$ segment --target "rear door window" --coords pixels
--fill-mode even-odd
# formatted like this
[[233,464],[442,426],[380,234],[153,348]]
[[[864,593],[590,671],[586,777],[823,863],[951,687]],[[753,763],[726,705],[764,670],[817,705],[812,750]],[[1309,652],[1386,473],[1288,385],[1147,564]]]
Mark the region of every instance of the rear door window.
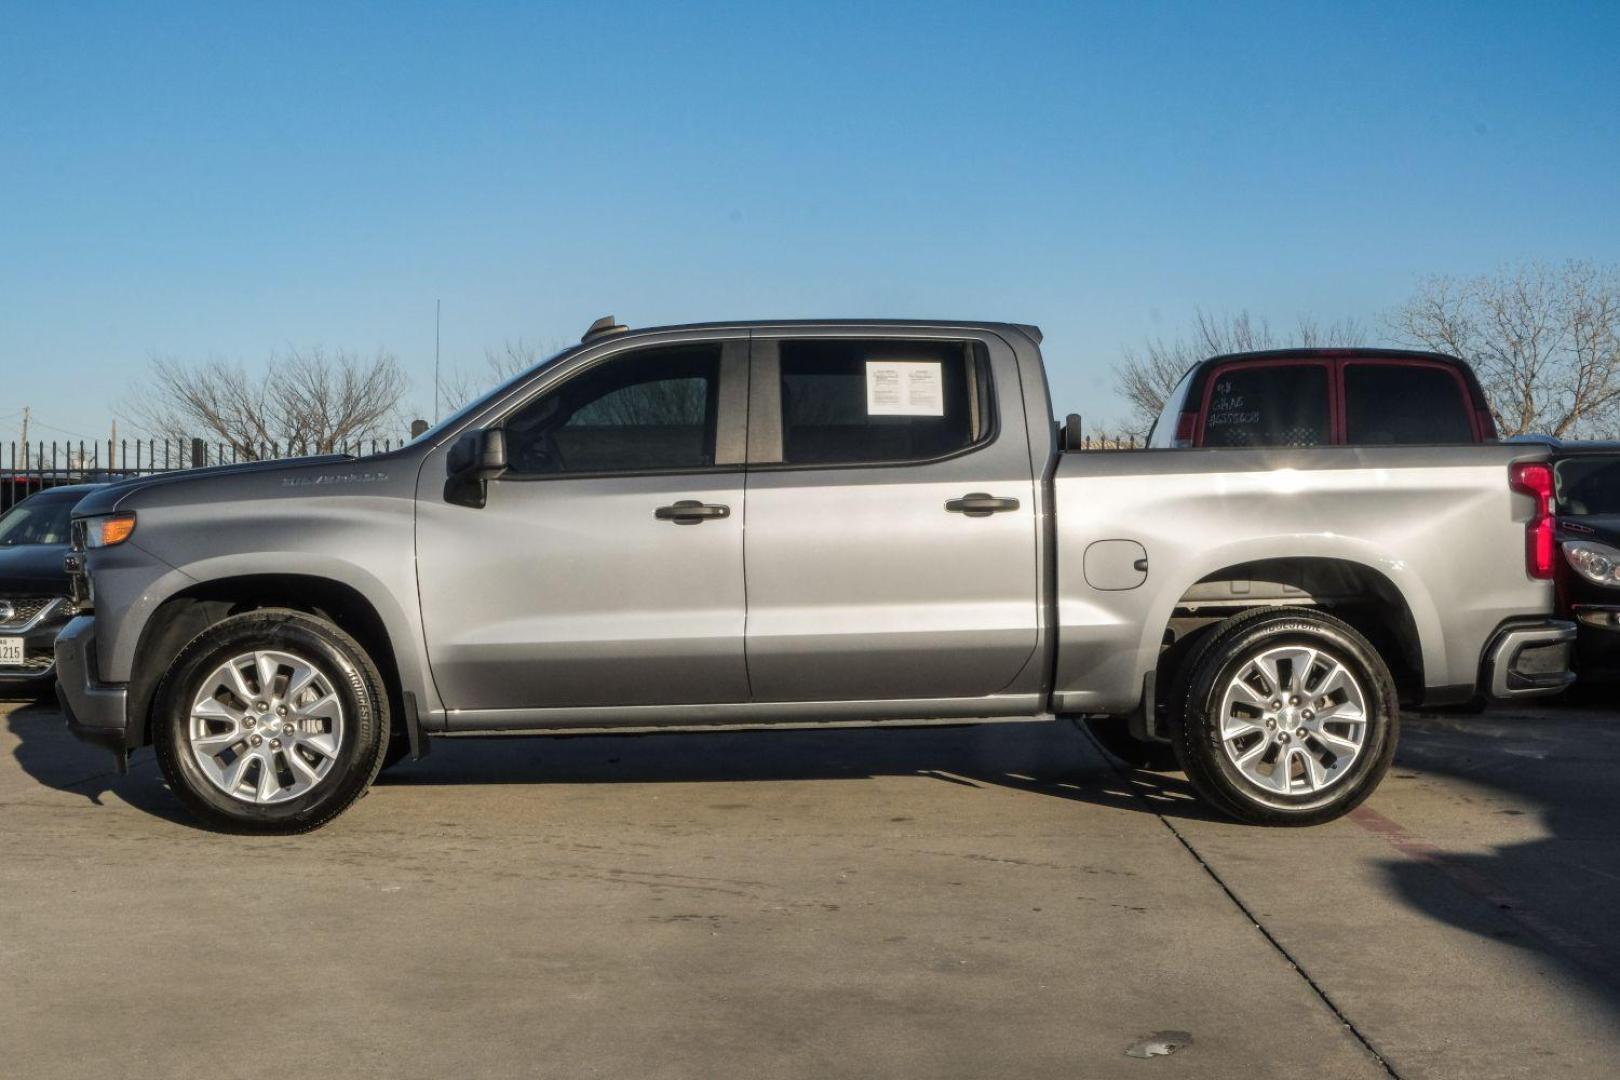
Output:
[[1329,367],[1318,364],[1266,364],[1219,369],[1211,379],[1206,399],[1202,445],[1210,447],[1309,446],[1327,445],[1332,442]]
[[783,462],[792,465],[892,464],[932,460],[962,451],[989,438],[988,365],[981,348],[972,342],[816,339],[783,341],[780,345],[780,380]]
[[1352,363],[1344,367],[1346,442],[1352,445],[1470,443],[1476,441],[1464,386],[1448,368],[1426,365]]

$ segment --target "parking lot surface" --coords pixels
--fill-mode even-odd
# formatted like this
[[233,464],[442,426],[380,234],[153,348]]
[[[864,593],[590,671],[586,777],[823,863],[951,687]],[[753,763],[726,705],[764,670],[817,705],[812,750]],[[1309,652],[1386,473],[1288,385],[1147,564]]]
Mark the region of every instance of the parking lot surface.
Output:
[[[6,1077],[914,1077],[1608,1077],[1620,1070],[1620,845],[1615,842],[1620,717],[1589,707],[1409,718],[1396,768],[1374,799],[1348,819],[1309,830],[1259,830],[1210,818],[1177,776],[1120,770],[1070,724],[435,742],[431,756],[388,773],[367,798],[326,830],[296,838],[231,838],[195,828],[165,789],[148,751],[120,778],[104,753],[75,743],[52,708],[6,703],[0,710],[0,1068]],[[1193,1036],[1170,1056],[1127,1057],[1127,1046],[1163,1030]]]

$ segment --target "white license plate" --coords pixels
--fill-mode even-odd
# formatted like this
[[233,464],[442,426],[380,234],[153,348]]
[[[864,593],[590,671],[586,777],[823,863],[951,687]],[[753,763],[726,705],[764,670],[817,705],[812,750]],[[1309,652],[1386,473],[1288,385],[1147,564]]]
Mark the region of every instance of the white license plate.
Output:
[[6,637],[0,639],[0,665],[20,665],[25,661],[24,638]]

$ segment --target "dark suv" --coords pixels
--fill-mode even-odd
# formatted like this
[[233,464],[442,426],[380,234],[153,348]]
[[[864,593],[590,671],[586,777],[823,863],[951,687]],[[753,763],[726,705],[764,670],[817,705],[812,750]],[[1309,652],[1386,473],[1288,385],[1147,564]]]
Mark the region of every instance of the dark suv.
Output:
[[85,495],[100,485],[74,485],[51,488],[23,499],[0,516],[0,692],[45,692],[55,680],[54,637],[72,615],[68,578],[62,562],[69,549],[69,524],[71,511]]

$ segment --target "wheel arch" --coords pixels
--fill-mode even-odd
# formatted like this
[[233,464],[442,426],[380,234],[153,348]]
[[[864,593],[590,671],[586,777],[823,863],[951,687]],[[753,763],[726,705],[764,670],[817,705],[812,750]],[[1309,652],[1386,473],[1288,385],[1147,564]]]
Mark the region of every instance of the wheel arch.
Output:
[[403,730],[404,719],[401,662],[393,631],[379,606],[355,585],[320,574],[261,572],[223,576],[195,582],[162,599],[141,629],[128,694],[129,746],[148,745],[151,735],[151,714],[161,682],[176,654],[198,634],[230,615],[266,608],[286,608],[327,619],[353,637],[368,651],[386,686],[391,726]]
[[1417,700],[1424,697],[1427,673],[1445,671],[1442,623],[1425,586],[1399,562],[1345,545],[1342,537],[1337,545],[1311,545],[1282,555],[1258,546],[1212,553],[1180,575],[1180,581],[1164,590],[1156,606],[1156,615],[1144,628],[1141,649],[1142,671],[1159,670],[1158,683],[1162,686],[1175,670],[1174,642],[1185,634],[1257,607],[1297,606],[1329,611],[1351,625],[1375,646],[1391,669],[1403,698]]

